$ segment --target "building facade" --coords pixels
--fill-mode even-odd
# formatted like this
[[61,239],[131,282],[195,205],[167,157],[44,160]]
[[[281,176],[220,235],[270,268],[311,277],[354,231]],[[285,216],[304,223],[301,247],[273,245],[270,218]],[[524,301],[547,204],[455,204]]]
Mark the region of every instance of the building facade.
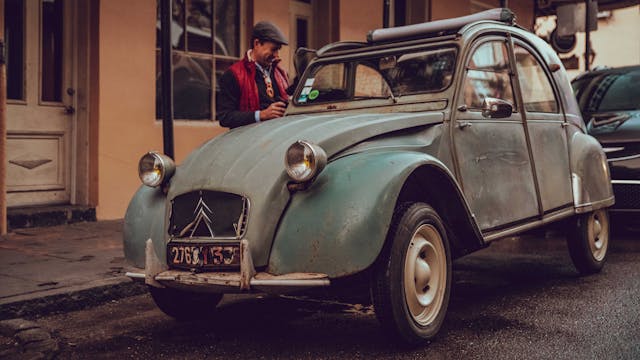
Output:
[[[590,70],[598,67],[620,67],[640,64],[640,5],[632,5],[614,9],[597,12],[597,30],[590,32],[590,50],[591,54],[589,64]],[[586,32],[577,32],[573,41],[566,50],[559,54],[567,70],[569,77],[573,78],[586,70],[585,54],[586,50]],[[553,15],[536,18],[536,34],[546,39],[550,39],[552,31],[557,27],[557,17]]]

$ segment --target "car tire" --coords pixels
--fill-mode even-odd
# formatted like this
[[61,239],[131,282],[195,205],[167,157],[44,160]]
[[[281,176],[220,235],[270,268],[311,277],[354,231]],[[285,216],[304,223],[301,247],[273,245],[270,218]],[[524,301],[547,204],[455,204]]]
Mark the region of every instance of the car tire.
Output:
[[609,241],[609,218],[606,209],[600,209],[586,214],[579,215],[576,220],[575,227],[571,233],[567,236],[567,242],[570,256],[576,268],[580,274],[585,275],[593,274],[601,271],[607,256]]
[[160,288],[148,286],[151,296],[159,309],[167,315],[177,320],[184,321],[210,318],[214,315],[217,304],[221,301],[223,294],[197,293],[190,292],[169,288]]
[[373,272],[371,288],[371,293],[376,315],[385,330],[389,331],[400,342],[416,345],[423,344],[435,337],[444,321],[449,301],[451,285],[451,258],[450,249],[444,225],[437,213],[432,207],[424,203],[411,203],[396,208],[388,236],[388,243]]

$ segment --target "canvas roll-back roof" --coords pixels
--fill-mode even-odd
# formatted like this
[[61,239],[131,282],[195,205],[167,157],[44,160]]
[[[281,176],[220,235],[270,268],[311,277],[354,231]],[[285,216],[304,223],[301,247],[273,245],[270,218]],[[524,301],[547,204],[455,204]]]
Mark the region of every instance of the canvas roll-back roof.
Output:
[[515,15],[509,8],[495,8],[470,15],[460,17],[434,21],[423,23],[397,27],[377,29],[370,31],[367,36],[367,40],[370,44],[412,39],[424,37],[437,36],[456,31],[468,24],[479,21],[496,21],[511,24],[515,23]]

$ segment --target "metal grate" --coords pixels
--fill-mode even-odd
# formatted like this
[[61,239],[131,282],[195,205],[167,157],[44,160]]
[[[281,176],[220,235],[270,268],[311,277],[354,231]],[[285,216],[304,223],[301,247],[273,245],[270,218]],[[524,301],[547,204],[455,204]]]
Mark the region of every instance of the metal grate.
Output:
[[615,209],[640,209],[640,185],[635,184],[613,184],[613,188],[615,197],[615,203],[612,208]]
[[224,192],[208,191],[203,190],[180,195],[173,199],[170,220],[169,234],[174,238],[186,239],[190,238],[225,239],[239,239],[243,237],[246,229],[249,207],[249,202],[247,198],[239,195]]

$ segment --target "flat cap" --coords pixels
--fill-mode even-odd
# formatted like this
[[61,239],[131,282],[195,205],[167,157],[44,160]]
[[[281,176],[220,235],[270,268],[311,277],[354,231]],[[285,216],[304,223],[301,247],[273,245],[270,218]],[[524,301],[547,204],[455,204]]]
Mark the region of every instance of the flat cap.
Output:
[[288,45],[288,42],[284,35],[279,28],[270,22],[264,21],[260,21],[254,25],[252,35],[253,38],[257,38],[261,40],[271,41],[275,43],[284,45]]

